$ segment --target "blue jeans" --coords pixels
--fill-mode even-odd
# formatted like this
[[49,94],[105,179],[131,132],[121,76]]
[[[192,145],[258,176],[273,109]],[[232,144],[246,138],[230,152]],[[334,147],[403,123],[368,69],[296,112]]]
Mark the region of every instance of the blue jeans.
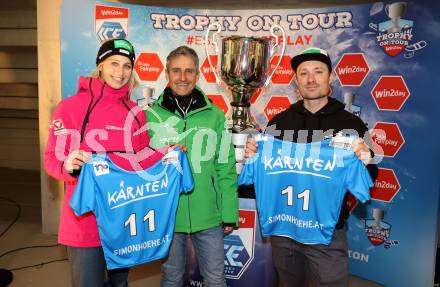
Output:
[[173,239],[167,260],[162,266],[161,281],[161,287],[181,287],[183,283],[183,276],[185,272],[187,243],[187,237],[190,236],[195,249],[199,270],[203,278],[204,287],[226,287],[226,283],[224,273],[224,252],[223,229],[220,225],[217,227],[189,234],[183,233],[174,233]]
[[67,246],[68,253],[71,269],[72,283],[72,287],[124,287],[128,286],[128,276],[129,268],[107,270],[102,247],[84,248],[73,247]]

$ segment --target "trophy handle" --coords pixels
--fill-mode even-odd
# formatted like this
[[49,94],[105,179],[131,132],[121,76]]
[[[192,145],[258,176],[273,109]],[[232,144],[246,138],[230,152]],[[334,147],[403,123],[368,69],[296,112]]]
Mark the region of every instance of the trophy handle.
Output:
[[387,16],[389,17],[389,5],[388,3],[385,7],[385,9],[384,9]]
[[205,52],[207,56],[208,62],[213,72],[216,79],[216,83],[219,84],[220,82],[220,78],[218,74],[217,73],[217,69],[213,67],[208,48],[209,42],[209,35],[210,31],[217,27],[217,31],[216,32],[212,34],[212,43],[214,44],[215,48],[215,52],[218,56],[219,50],[217,42],[217,34],[220,33],[222,27],[221,27],[220,23],[216,22],[209,24],[205,37]]
[[283,58],[285,52],[286,44],[286,37],[284,29],[279,25],[276,25],[276,24],[272,26],[270,30],[272,36],[274,36],[276,40],[276,44],[272,47],[271,52],[271,57],[274,53],[274,51],[275,47],[279,46],[280,42],[278,36],[274,33],[274,29],[277,28],[282,32],[283,39],[282,40],[282,48],[278,62],[272,72],[267,79],[264,85],[264,87],[268,86],[270,82],[271,79],[275,73],[281,62]]

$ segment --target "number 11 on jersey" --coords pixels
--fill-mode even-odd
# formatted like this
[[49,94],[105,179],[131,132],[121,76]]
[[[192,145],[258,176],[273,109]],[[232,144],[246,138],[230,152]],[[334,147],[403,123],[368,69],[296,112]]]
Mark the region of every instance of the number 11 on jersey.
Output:
[[[297,195],[297,198],[300,199],[302,198],[303,200],[302,210],[307,211],[309,210],[310,196],[310,191],[309,189],[305,189],[305,190]],[[289,206],[293,206],[294,202],[293,201],[293,197],[294,191],[293,186],[287,186],[287,188],[283,189],[281,192],[282,196],[283,195],[287,194],[287,205]]]
[[[136,214],[134,213],[129,216],[127,220],[125,221],[124,226],[125,227],[129,226],[130,234],[130,236],[135,236],[137,235],[136,222]],[[155,213],[154,209],[152,209],[144,216],[143,221],[148,221],[148,231],[150,232],[155,231]]]

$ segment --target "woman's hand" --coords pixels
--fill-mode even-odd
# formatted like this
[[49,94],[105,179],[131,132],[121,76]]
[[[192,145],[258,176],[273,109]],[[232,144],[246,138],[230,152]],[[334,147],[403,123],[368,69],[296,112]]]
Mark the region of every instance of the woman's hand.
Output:
[[67,172],[71,173],[75,170],[80,170],[84,164],[90,160],[91,154],[90,152],[87,152],[83,150],[75,150],[70,153],[67,158],[64,162],[64,167]]

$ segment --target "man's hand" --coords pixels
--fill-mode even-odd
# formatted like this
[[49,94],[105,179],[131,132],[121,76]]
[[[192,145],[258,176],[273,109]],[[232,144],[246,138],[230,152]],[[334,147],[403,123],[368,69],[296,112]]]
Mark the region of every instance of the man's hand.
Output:
[[257,151],[258,145],[255,140],[254,138],[250,137],[247,140],[246,144],[244,157],[246,158],[250,158],[250,157],[254,156],[254,155]]
[[83,165],[90,160],[91,153],[90,155],[90,153],[83,150],[75,150],[70,153],[67,158],[64,162],[64,168],[65,168],[67,172],[71,173],[75,170],[80,170]]
[[353,142],[352,147],[354,152],[358,158],[359,160],[363,161],[364,164],[367,165],[369,164],[372,158],[372,155],[370,150],[368,146],[363,139],[359,138]]
[[233,228],[234,230],[233,226],[223,226],[223,229],[224,235],[229,235],[231,232],[232,234]]

